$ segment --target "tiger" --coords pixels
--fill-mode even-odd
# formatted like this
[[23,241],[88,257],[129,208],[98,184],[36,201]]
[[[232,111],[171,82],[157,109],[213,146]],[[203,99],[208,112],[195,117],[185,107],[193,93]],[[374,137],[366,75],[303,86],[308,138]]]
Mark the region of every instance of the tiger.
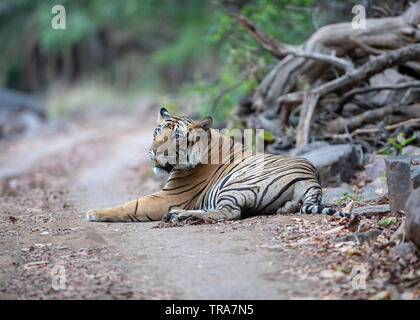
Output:
[[[183,116],[172,116],[166,108],[161,108],[158,117],[158,123],[153,132],[153,141],[148,151],[148,155],[155,165],[153,170],[157,175],[167,174],[167,180],[163,188],[159,192],[130,201],[112,208],[89,210],[86,214],[87,221],[110,222],[147,222],[151,221],[178,222],[189,219],[232,220],[258,215],[299,213],[306,214],[318,214],[335,215],[352,219],[356,216],[320,205],[323,197],[318,173],[314,165],[306,159],[266,153],[260,153],[245,148],[243,144],[211,127],[213,122],[212,117],[208,116],[201,120],[196,120]],[[236,161],[232,161],[233,155],[241,155]]]

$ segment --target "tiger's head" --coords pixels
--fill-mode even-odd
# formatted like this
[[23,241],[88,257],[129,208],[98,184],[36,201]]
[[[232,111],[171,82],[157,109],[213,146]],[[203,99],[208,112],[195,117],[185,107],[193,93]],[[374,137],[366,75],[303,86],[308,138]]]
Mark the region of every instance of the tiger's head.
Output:
[[207,117],[200,121],[194,121],[187,117],[183,117],[171,116],[165,108],[161,108],[158,119],[158,123],[153,132],[153,142],[149,149],[148,154],[151,160],[155,161],[155,166],[154,171],[156,174],[169,173],[172,169],[181,170],[187,170],[193,168],[201,163],[204,152],[207,150],[210,132],[210,128],[212,124],[212,117]]

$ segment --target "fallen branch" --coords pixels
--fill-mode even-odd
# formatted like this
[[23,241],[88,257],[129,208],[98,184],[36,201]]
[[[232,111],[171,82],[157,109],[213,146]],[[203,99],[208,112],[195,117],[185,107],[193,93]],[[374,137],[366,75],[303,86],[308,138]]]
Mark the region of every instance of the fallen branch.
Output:
[[292,55],[292,56],[316,60],[333,65],[345,71],[355,69],[352,63],[343,59],[339,58],[334,55],[324,54],[316,52],[307,52],[295,46],[288,45],[270,37],[262,30],[256,26],[254,22],[241,15],[233,14],[233,16],[245,30],[249,34],[266,50],[278,59],[282,59],[288,55]]
[[[324,26],[316,30],[308,40],[300,46],[292,46],[279,42],[274,42],[281,45],[280,55],[276,51],[271,38],[264,37],[264,33],[251,22],[250,27],[251,35],[258,33],[259,38],[253,37],[264,47],[269,49],[281,60],[266,76],[257,88],[253,96],[251,109],[257,113],[266,112],[275,113],[279,106],[279,98],[295,91],[300,85],[299,81],[303,79],[308,83],[312,84],[321,82],[330,81],[333,69],[342,70],[334,67],[329,63],[317,60],[294,56],[290,54],[286,56],[288,48],[299,49],[306,53],[321,53],[328,57],[335,56],[342,59],[339,64],[343,67],[342,61],[348,62],[342,57],[349,57],[354,58],[353,63],[357,65],[368,58],[372,53],[377,54],[404,47],[412,43],[420,43],[420,35],[416,26],[420,23],[420,1],[407,8],[405,14],[399,16],[373,19],[366,19],[366,29],[355,30],[350,22],[338,23]],[[304,95],[297,97],[295,104],[300,104]],[[243,19],[246,30],[248,20]],[[288,99],[295,96],[287,96]],[[269,39],[267,43],[263,41]]]
[[414,81],[412,82],[406,82],[398,84],[388,84],[376,86],[371,86],[359,88],[352,89],[352,90],[344,94],[338,103],[341,103],[348,100],[350,98],[355,95],[360,94],[366,93],[374,91],[385,90],[397,90],[409,88],[420,87],[420,81]]
[[[372,58],[366,63],[354,70],[349,72],[338,78],[314,88],[310,90],[312,93],[317,94],[321,97],[327,94],[356,84],[364,80],[369,78],[375,74],[381,72],[386,69],[410,60],[415,60],[420,58],[420,44],[414,44],[395,50],[384,53],[379,56]],[[298,91],[300,92],[291,93],[281,96],[278,100],[279,105],[277,111],[278,113],[280,111],[282,104],[297,104],[303,101],[305,91]]]
[[268,36],[266,33],[256,26],[254,22],[243,16],[238,14],[232,14],[232,15],[244,29],[247,33],[251,35],[262,47],[278,59],[282,59],[287,56],[290,49],[294,47],[285,44]]
[[411,88],[405,94],[402,100],[398,103],[380,108],[367,111],[363,113],[350,118],[339,117],[332,121],[328,125],[328,130],[331,132],[336,133],[340,132],[344,130],[353,130],[362,126],[363,124],[376,121],[383,118],[388,115],[395,112],[407,103],[407,100],[411,93]]
[[350,133],[340,134],[327,134],[323,136],[323,138],[342,139],[350,139],[359,134],[370,134],[377,133],[383,130],[383,129],[388,130],[393,130],[397,128],[406,126],[411,124],[420,123],[420,118],[414,118],[416,119],[411,119],[395,124],[386,126],[382,129],[383,128],[361,128],[354,131]]
[[377,55],[379,55],[383,53],[383,50],[379,50],[372,47],[359,40],[355,37],[350,37],[350,39],[354,44],[362,49],[366,52],[370,54]]
[[312,120],[313,114],[319,99],[319,94],[307,92],[305,95],[301,108],[301,116],[299,117],[299,121],[297,129],[297,134],[296,143],[297,147],[304,146],[309,142],[310,125]]

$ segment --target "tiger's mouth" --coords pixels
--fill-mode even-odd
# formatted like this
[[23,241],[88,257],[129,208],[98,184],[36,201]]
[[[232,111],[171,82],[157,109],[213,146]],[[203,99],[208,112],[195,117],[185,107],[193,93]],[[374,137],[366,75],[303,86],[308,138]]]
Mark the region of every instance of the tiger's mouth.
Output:
[[174,166],[168,163],[168,162],[163,166],[157,161],[155,159],[155,167],[163,170],[169,173],[171,172]]

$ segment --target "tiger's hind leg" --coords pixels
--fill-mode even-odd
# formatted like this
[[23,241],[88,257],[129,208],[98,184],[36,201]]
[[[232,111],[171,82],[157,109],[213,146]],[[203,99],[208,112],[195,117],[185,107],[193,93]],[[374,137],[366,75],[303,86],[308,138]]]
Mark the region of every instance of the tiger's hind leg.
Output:
[[322,189],[318,186],[314,185],[314,186],[308,188],[305,193],[302,200],[303,203],[300,209],[300,214],[325,214],[330,216],[335,215],[342,217],[353,218],[353,215],[348,214],[340,211],[325,207],[321,204],[322,200]]
[[285,202],[278,210],[277,208],[276,214],[282,214],[293,213],[298,212],[299,206],[299,201],[293,200],[292,200]]
[[195,220],[207,219],[218,220],[235,220],[241,218],[241,212],[239,208],[220,208],[222,209],[200,210],[170,210],[162,219],[162,221],[167,222],[177,222],[186,220],[190,219]]

